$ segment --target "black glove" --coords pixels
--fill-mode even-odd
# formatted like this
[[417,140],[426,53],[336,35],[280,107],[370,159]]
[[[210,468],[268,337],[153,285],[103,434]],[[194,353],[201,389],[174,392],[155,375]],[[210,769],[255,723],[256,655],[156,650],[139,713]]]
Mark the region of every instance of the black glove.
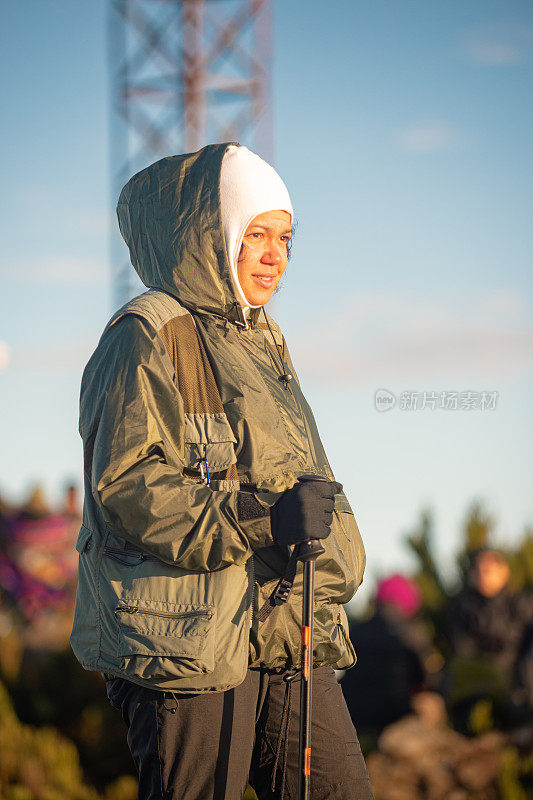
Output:
[[291,545],[312,539],[325,539],[329,534],[333,516],[334,502],[334,495],[342,490],[342,485],[334,481],[314,480],[307,480],[297,483],[290,489],[286,491],[271,509],[271,527],[273,538],[278,545]]

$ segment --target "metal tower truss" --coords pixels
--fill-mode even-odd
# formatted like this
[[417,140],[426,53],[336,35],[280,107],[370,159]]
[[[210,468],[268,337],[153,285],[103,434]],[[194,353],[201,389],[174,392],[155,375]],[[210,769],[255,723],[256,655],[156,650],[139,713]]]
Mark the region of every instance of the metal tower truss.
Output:
[[[271,93],[272,25],[270,0],[110,0],[109,27],[109,49],[112,101],[110,158],[111,162],[113,206],[121,188],[130,176],[150,163],[166,155],[194,151],[211,142],[238,140],[248,145],[268,160],[272,160],[272,116]],[[112,249],[114,307],[128,300],[140,287],[131,267],[125,260],[123,243],[113,234]]]

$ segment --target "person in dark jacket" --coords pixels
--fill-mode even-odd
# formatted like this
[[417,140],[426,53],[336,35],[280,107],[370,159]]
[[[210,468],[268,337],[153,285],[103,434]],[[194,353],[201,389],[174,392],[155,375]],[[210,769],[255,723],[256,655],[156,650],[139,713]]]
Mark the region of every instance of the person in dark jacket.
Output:
[[448,674],[448,699],[456,727],[466,733],[471,731],[470,715],[477,701],[485,699],[492,702],[496,723],[509,728],[517,720],[533,712],[533,698],[531,694],[532,649],[530,644],[533,630],[533,596],[527,591],[514,593],[509,590],[510,568],[505,556],[496,550],[485,548],[473,554],[468,575],[469,584],[452,606],[449,618],[449,631],[451,658]]
[[375,599],[376,609],[372,618],[362,621],[354,621],[350,626],[350,636],[359,654],[356,668],[347,672],[341,683],[342,688],[353,721],[364,744],[369,747],[373,746],[382,730],[411,712],[413,694],[424,689],[426,680],[424,661],[429,645],[421,627],[416,624],[415,616],[421,602],[420,592],[415,582],[406,576],[395,574],[383,579],[378,585]]

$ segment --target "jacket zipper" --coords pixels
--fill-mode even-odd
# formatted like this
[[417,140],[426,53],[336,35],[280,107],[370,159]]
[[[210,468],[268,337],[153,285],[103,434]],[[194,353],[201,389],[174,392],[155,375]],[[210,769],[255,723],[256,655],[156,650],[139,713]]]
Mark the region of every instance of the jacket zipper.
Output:
[[[309,452],[315,466],[317,466],[317,461],[315,448],[312,439],[305,414],[293,388],[290,384],[287,384],[286,389],[292,394],[300,420],[302,421],[305,431]],[[268,354],[276,372],[278,371],[278,366],[274,354],[274,349],[265,335],[264,338],[268,348]]]
[[203,610],[184,612],[162,612],[150,609],[144,609],[134,606],[120,605],[114,610],[117,612],[121,612],[133,614],[138,613],[165,618],[175,619],[176,618],[183,618],[203,616],[210,618],[211,612]]
[[306,416],[299,401],[294,392],[292,392],[300,417],[303,423],[306,435],[309,451],[315,467],[318,467],[315,447],[310,432]]

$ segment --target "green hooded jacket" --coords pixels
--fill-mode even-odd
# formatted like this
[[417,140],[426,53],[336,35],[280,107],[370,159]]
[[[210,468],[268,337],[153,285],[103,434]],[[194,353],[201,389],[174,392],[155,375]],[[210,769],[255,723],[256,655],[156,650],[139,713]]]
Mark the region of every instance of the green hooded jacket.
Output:
[[[269,316],[272,336],[259,309],[253,310],[247,326],[233,290],[220,215],[219,184],[222,159],[228,144],[208,145],[197,153],[164,158],[134,176],[123,189],[117,208],[119,223],[135,268],[149,290],[122,307],[109,322],[82,376],[79,429],[83,440],[85,492],[83,524],[78,538],[79,576],[71,646],[84,668],[119,676],[149,687],[190,693],[227,690],[243,681],[248,667],[289,668],[299,666],[303,569],[299,565],[289,602],[276,608],[260,623],[254,613],[267,600],[284,571],[291,551],[273,543],[268,508],[306,472],[333,479],[311,411],[305,400],[280,329]],[[316,565],[314,665],[351,666],[355,660],[343,608],[361,583],[365,552],[352,511],[343,493],[337,495],[332,529]],[[273,337],[284,349],[286,363],[294,378],[286,387],[281,381]],[[201,482],[206,458],[211,478],[209,485]]]

